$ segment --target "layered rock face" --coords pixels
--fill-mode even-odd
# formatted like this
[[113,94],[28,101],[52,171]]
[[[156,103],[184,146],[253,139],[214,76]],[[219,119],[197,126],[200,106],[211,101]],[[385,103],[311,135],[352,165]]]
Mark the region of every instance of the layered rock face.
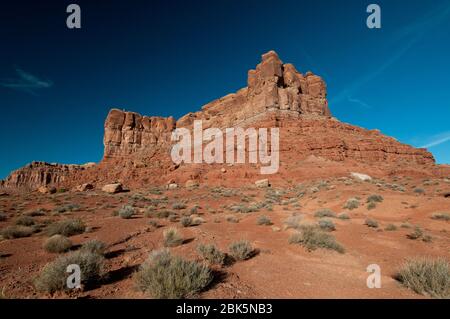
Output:
[[[107,116],[104,127],[104,156],[101,163],[88,169],[84,166],[55,164],[35,162],[12,173],[0,186],[11,188],[35,189],[40,186],[53,185],[75,186],[84,183],[108,183],[118,181],[139,186],[148,183],[165,181],[168,177],[178,179],[197,179],[212,169],[210,165],[192,168],[189,164],[178,166],[171,161],[170,155],[172,131],[176,128],[185,127],[190,128],[195,120],[202,120],[203,129],[210,127],[220,128],[239,127],[280,127],[280,178],[290,176],[289,170],[292,163],[313,156],[345,165],[353,165],[354,162],[371,167],[392,166],[391,172],[403,167],[423,171],[431,171],[436,167],[432,154],[423,149],[418,149],[403,144],[374,130],[368,130],[340,122],[332,117],[328,107],[326,85],[320,77],[309,72],[305,74],[298,72],[292,64],[284,64],[275,52],[271,51],[262,56],[262,62],[248,72],[247,86],[234,93],[211,102],[202,107],[200,111],[186,114],[177,121],[172,117],[167,118],[142,116],[136,113],[112,109]],[[243,165],[238,167],[244,173],[238,175],[245,179],[252,167]]]
[[0,185],[7,188],[17,188],[36,189],[42,186],[51,185],[57,185],[66,181],[71,174],[95,167],[95,163],[90,163],[82,165],[65,164],[61,164],[41,162],[33,162],[11,173]]

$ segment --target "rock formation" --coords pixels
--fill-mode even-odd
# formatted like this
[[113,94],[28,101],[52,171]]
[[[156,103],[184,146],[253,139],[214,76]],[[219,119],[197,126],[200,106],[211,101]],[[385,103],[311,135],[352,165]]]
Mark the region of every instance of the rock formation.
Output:
[[[211,102],[202,107],[200,111],[186,114],[177,121],[172,117],[167,118],[142,116],[136,113],[112,109],[107,116],[104,127],[104,156],[101,163],[87,170],[85,166],[53,164],[35,162],[14,172],[1,185],[10,188],[28,188],[35,189],[40,186],[66,184],[72,187],[81,183],[128,181],[146,183],[183,173],[170,161],[171,133],[176,127],[190,127],[195,120],[202,120],[203,128],[214,127],[222,128],[239,126],[272,127],[280,127],[280,153],[281,165],[289,163],[290,157],[299,160],[314,156],[337,162],[354,161],[370,165],[381,165],[408,166],[409,168],[434,166],[434,157],[424,149],[417,149],[401,143],[374,130],[367,130],[340,122],[332,117],[328,107],[326,85],[320,77],[309,72],[302,74],[291,64],[283,64],[274,50],[262,55],[262,62],[248,72],[247,86],[234,93]],[[198,178],[199,173],[184,173],[188,179]],[[201,170],[207,171],[209,166]]]

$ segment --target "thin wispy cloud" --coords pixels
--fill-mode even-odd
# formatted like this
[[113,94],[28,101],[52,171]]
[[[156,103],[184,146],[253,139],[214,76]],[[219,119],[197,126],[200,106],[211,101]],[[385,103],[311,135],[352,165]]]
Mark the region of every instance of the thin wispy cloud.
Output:
[[39,78],[21,69],[16,67],[15,70],[18,78],[10,79],[0,79],[0,86],[7,88],[16,90],[28,93],[36,96],[38,90],[49,88],[53,86],[53,82],[48,80],[39,79]]
[[352,103],[356,104],[363,107],[363,108],[370,109],[373,107],[371,106],[365,102],[359,99],[348,96],[347,95],[347,100]]
[[362,76],[356,81],[343,90],[332,99],[331,99],[330,103],[339,103],[351,96],[359,89],[382,73],[401,58],[428,32],[450,17],[450,5],[447,3],[442,6],[436,8],[420,19],[400,29],[392,35],[391,42],[392,46],[400,43],[404,43],[402,47],[397,50],[377,68]]
[[440,145],[449,141],[450,141],[450,132],[445,132],[431,137],[429,142],[421,147],[422,148],[429,148]]

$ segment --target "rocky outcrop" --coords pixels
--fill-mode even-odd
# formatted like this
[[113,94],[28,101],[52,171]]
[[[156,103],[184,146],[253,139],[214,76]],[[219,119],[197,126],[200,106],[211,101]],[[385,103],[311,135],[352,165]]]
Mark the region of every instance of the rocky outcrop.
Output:
[[95,167],[95,163],[89,163],[82,165],[49,163],[43,162],[37,162],[35,161],[13,172],[2,182],[2,186],[6,188],[23,188],[31,190],[35,190],[40,187],[44,187],[48,185],[58,185],[65,181],[71,174],[91,168]]
[[[280,127],[280,178],[288,176],[290,164],[302,161],[308,165],[308,158],[349,164],[355,163],[372,167],[388,167],[386,171],[399,172],[403,169],[416,169],[424,171],[437,171],[432,154],[424,149],[418,149],[401,143],[375,130],[368,130],[340,122],[332,117],[328,107],[326,85],[320,77],[309,72],[303,74],[297,71],[292,64],[284,64],[273,50],[262,55],[262,59],[255,69],[248,72],[247,86],[234,93],[213,101],[203,106],[200,111],[186,114],[177,121],[172,117],[167,118],[142,115],[113,108],[109,113],[104,124],[104,154],[102,162],[90,168],[86,166],[54,164],[35,162],[12,173],[0,186],[11,188],[22,188],[35,189],[41,186],[56,185],[72,188],[83,183],[107,183],[115,180],[129,186],[137,186],[153,182],[157,183],[175,177],[171,185],[187,181],[197,184],[202,175],[215,171],[208,165],[185,166],[176,165],[170,160],[171,134],[175,128],[192,126],[194,120],[202,120],[203,129],[210,127],[224,128],[233,127]],[[234,168],[217,170],[222,174],[226,171],[230,179],[240,176],[245,179],[251,178],[252,165],[243,165],[238,167],[244,172],[240,175],[234,172]],[[271,177],[271,182],[276,179]]]

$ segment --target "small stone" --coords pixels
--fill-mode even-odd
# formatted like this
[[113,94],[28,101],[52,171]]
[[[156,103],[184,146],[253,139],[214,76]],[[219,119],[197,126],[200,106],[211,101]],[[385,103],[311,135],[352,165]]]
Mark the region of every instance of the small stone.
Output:
[[269,187],[270,185],[269,180],[267,179],[263,179],[261,180],[255,181],[255,183],[256,187],[261,188]]
[[108,184],[104,186],[103,185],[102,191],[113,194],[120,192],[123,190],[122,185],[121,183],[116,183],[112,184]]

